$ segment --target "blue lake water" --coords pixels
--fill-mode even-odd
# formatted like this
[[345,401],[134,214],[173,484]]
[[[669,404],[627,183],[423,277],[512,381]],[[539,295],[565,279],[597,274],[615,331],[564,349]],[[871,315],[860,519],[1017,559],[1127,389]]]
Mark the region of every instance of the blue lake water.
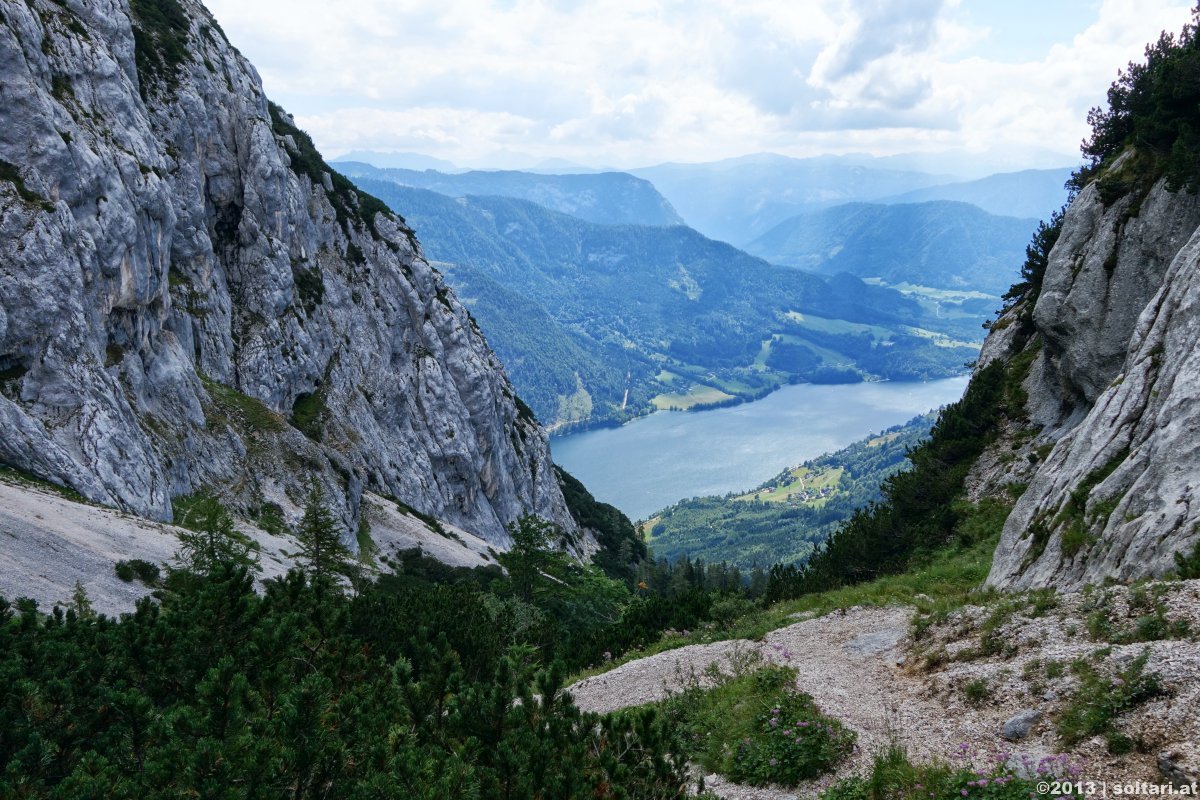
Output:
[[615,428],[594,430],[551,439],[554,461],[581,480],[598,499],[615,505],[633,519],[646,519],[651,513],[682,499],[751,489],[804,460],[842,448],[852,442],[960,398],[967,384],[966,376],[927,382],[885,382],[830,386],[802,384],[785,387],[760,400],[731,407],[697,412],[659,412]]

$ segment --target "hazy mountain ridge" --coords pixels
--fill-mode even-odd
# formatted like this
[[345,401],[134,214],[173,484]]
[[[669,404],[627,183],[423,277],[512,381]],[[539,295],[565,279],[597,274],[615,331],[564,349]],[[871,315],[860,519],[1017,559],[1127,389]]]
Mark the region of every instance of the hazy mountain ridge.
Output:
[[630,170],[631,174],[648,179],[667,198],[688,224],[707,236],[739,245],[751,241],[787,218],[822,207],[856,201],[867,201],[948,182],[948,176],[904,170],[873,167],[829,157],[797,159],[769,153],[714,162],[695,164],[665,164]]
[[485,171],[477,170],[451,174],[434,170],[380,169],[367,164],[341,161],[336,166],[353,179],[368,179],[391,182],[399,185],[430,190],[452,197],[471,195],[510,197],[529,201],[555,211],[600,224],[675,225],[684,223],[671,205],[650,182],[622,172],[605,172],[585,174],[546,174],[509,170]]
[[890,205],[861,203],[845,204],[787,219],[745,246],[747,251],[774,263],[797,267],[824,274],[847,272],[861,278],[881,278],[890,285],[906,283],[943,289],[983,292],[998,297],[1015,281],[1026,246],[1038,220],[992,215],[971,204],[954,201],[930,201]]
[[974,180],[937,185],[879,199],[879,203],[920,203],[937,200],[954,201],[969,203],[991,214],[1022,218],[1047,219],[1064,205],[1069,197],[1066,183],[1074,171],[1070,166],[1056,169],[1034,169],[994,174]]

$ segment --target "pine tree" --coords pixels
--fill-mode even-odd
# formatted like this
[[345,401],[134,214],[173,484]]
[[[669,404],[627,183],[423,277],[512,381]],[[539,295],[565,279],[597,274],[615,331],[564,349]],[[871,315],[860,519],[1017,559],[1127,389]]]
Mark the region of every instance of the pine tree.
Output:
[[305,571],[315,583],[335,583],[339,577],[350,576],[354,567],[354,557],[342,540],[337,521],[327,507],[325,493],[315,479],[310,481],[304,513],[296,533],[300,549],[297,555]]
[[254,544],[236,529],[233,517],[216,498],[204,492],[200,492],[189,502],[186,510],[177,517],[176,522],[186,530],[179,532],[180,549],[176,557],[181,566],[200,575],[211,575],[220,566],[258,568],[258,559]]
[[95,616],[95,614],[92,603],[82,582],[78,580],[75,583],[71,603],[71,608],[80,619],[87,619]]
[[513,546],[503,559],[512,580],[515,592],[522,601],[532,601],[539,574],[547,572],[555,561],[552,546],[561,536],[562,532],[555,524],[528,513],[508,527],[513,540]]

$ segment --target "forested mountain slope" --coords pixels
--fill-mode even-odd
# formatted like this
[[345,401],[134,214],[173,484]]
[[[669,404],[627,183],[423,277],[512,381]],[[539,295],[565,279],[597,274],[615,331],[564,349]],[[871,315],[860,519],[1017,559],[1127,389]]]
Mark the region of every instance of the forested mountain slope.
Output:
[[[687,407],[759,396],[789,380],[854,381],[870,378],[925,379],[956,374],[974,355],[975,318],[934,317],[918,302],[889,289],[869,286],[847,274],[826,279],[794,269],[777,267],[683,226],[663,227],[596,225],[519,200],[491,197],[452,198],[432,192],[361,179],[358,183],[407,215],[429,257],[450,264],[443,268],[512,372],[517,387],[543,421],[558,424],[622,419],[655,407]],[[552,318],[554,325],[525,324],[531,309],[535,319]]]

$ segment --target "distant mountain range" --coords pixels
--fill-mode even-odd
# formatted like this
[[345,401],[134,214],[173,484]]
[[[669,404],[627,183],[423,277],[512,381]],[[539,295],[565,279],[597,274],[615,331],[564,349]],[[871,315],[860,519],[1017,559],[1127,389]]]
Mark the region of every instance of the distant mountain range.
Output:
[[869,377],[923,379],[956,374],[976,352],[974,345],[954,338],[979,333],[977,320],[934,319],[919,303],[887,288],[869,286],[847,274],[828,279],[771,264],[682,226],[599,225],[522,200],[497,197],[453,197],[361,177],[356,182],[407,217],[430,260],[451,264],[442,268],[509,369],[516,388],[543,421],[555,425],[620,420],[658,407],[707,405],[759,396],[790,380],[854,381]]
[[452,174],[433,170],[381,169],[364,163],[338,162],[336,167],[353,179],[369,179],[429,190],[453,197],[470,195],[506,197],[527,200],[549,209],[595,223],[615,225],[630,224],[664,226],[685,224],[672,206],[650,182],[625,173],[614,172],[558,175],[516,171],[474,171]]
[[690,225],[707,236],[740,245],[753,240],[787,218],[822,207],[856,201],[873,200],[954,181],[952,176],[851,164],[837,157],[798,159],[770,154],[762,154],[708,163],[692,164],[671,163],[631,170],[633,174],[651,181]]
[[880,199],[880,203],[918,203],[936,200],[945,200],[969,203],[991,214],[1021,218],[1046,219],[1066,202],[1068,194],[1065,184],[1073,172],[1073,168],[1058,168],[994,174],[977,180],[932,186]]
[[893,205],[853,203],[796,216],[782,222],[744,247],[747,251],[774,263],[797,267],[824,274],[847,272],[861,278],[880,278],[890,285],[905,283],[937,288],[1001,295],[1013,284],[1037,220],[993,215],[965,202],[936,201]]
[[448,173],[452,173],[464,171],[451,161],[417,153],[407,152],[352,151],[341,156],[331,163],[339,164],[360,162],[378,168],[389,168],[415,170],[426,170],[430,169]]

